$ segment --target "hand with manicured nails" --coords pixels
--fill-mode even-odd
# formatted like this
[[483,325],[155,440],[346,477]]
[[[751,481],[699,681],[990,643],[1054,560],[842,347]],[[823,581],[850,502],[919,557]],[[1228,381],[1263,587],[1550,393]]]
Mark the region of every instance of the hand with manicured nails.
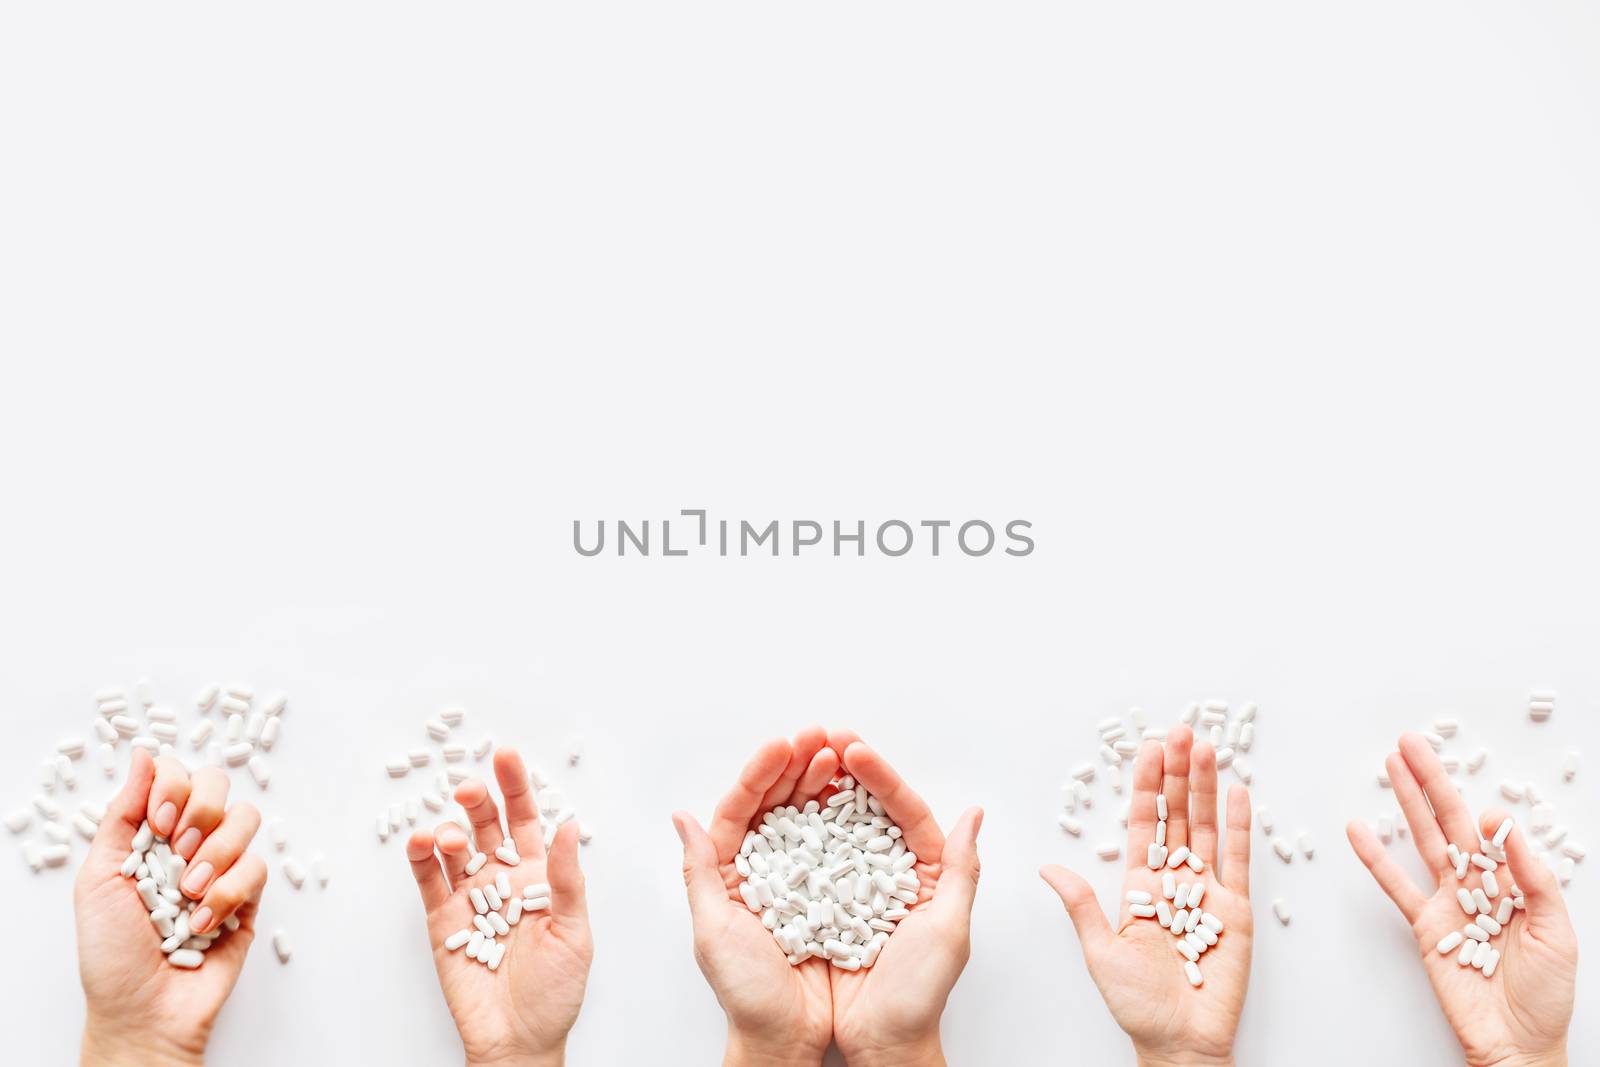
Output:
[[[146,751],[135,749],[125,786],[109,804],[75,884],[75,908],[81,978],[87,1002],[81,1061],[86,1067],[135,1064],[156,1066],[203,1063],[205,1047],[218,1012],[234,986],[253,938],[256,907],[268,873],[261,858],[245,852],[261,821],[257,810],[245,801],[226,807],[230,780],[219,768],[203,768],[191,776],[178,760],[167,755],[154,762]],[[216,930],[229,916],[238,915],[241,925],[212,944],[200,969],[184,970],[168,965],[159,945],[161,941],[131,880],[120,872],[141,823],[147,821],[188,863],[178,887],[186,898],[200,903],[190,917],[195,934]]]
[[692,916],[695,958],[728,1018],[725,1067],[816,1067],[829,1044],[833,1026],[829,963],[815,958],[793,967],[758,915],[748,910],[737,889],[742,879],[733,865],[745,835],[766,811],[781,805],[801,806],[816,798],[837,773],[838,761],[820,726],[803,731],[793,743],[781,738],[763,745],[742,772],[734,789],[719,803],[707,832],[686,812],[675,812],[672,820],[684,846],[683,872]]
[[[472,842],[457,822],[443,822],[431,833],[419,829],[408,839],[407,854],[426,909],[428,933],[444,997],[463,1041],[469,1066],[491,1064],[520,1067],[564,1063],[566,1039],[581,1009],[593,951],[583,877],[579,866],[576,822],[561,826],[547,852],[536,802],[524,764],[514,749],[500,749],[494,753],[493,765],[505,807],[505,829],[497,806],[484,782],[472,779],[459,784],[455,796],[472,824]],[[452,933],[473,926],[469,890],[489,884],[502,872],[509,874],[514,894],[530,884],[549,883],[552,892],[549,911],[524,912],[518,924],[499,940],[507,945],[506,956],[496,972],[443,944]],[[510,868],[493,853],[510,839],[521,863]],[[464,871],[475,849],[489,858],[474,876]]]
[[[1079,875],[1053,864],[1040,873],[1061,898],[1077,931],[1091,975],[1116,1020],[1132,1040],[1141,1065],[1230,1064],[1249,977],[1254,929],[1249,899],[1250,803],[1246,788],[1234,784],[1227,795],[1225,839],[1219,845],[1216,754],[1210,744],[1194,744],[1192,730],[1181,725],[1170,731],[1166,744],[1147,740],[1139,751],[1134,768],[1123,893],[1119,897],[1117,929],[1113,933],[1091,887]],[[1199,875],[1183,865],[1172,872],[1180,882],[1206,882],[1202,908],[1224,922],[1219,943],[1199,958],[1204,983],[1196,989],[1187,980],[1173,934],[1153,919],[1133,919],[1124,893],[1141,889],[1162,900],[1162,872],[1147,868],[1147,849],[1156,839],[1158,791],[1166,796],[1168,812],[1166,844],[1172,851],[1187,845],[1205,864]]]
[[1427,975],[1471,1066],[1566,1065],[1566,1037],[1574,1007],[1577,942],[1562,895],[1551,871],[1532,852],[1520,826],[1515,826],[1503,843],[1506,861],[1496,872],[1502,896],[1520,888],[1527,904],[1489,944],[1503,953],[1495,974],[1486,980],[1479,970],[1457,964],[1456,952],[1438,953],[1439,940],[1471,922],[1457,902],[1456,889],[1481,887],[1481,870],[1470,865],[1466,880],[1458,882],[1446,853],[1448,842],[1469,853],[1482,852],[1481,840],[1491,840],[1508,813],[1490,808],[1475,822],[1436,754],[1420,734],[1406,733],[1386,761],[1387,772],[1418,852],[1435,885],[1420,889],[1365,824],[1355,820],[1346,828],[1350,842],[1364,864],[1411,925]]
[[920,880],[918,899],[887,940],[872,968],[852,972],[830,967],[834,1040],[850,1067],[933,1065],[945,1063],[938,1028],[947,999],[970,955],[970,919],[980,870],[976,842],[984,813],[977,807],[963,813],[946,839],[928,806],[881,757],[851,732],[841,731],[830,734],[830,745],[843,754],[843,769],[883,805],[887,817],[901,829],[907,848],[918,857],[914,869]]

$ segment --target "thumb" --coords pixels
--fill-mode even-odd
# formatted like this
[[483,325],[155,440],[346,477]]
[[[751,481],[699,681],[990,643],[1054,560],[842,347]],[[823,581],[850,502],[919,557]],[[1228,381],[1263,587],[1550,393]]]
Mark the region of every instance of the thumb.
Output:
[[133,838],[144,821],[155,773],[154,761],[146,750],[136,747],[132,753],[128,776],[122,788],[109,802],[90,849],[90,860],[102,866],[118,867],[131,851]]
[[546,871],[551,890],[551,914],[553,919],[565,926],[587,929],[588,923],[585,880],[578,860],[578,828],[575,820],[570,820],[559,828],[548,853]]
[[941,871],[931,909],[943,913],[965,924],[969,922],[975,897],[980,870],[977,841],[984,814],[981,808],[974,807],[965,811],[946,839],[941,858]]
[[1060,897],[1073,923],[1087,959],[1092,959],[1111,946],[1114,935],[1091,887],[1081,876],[1058,865],[1048,865],[1040,870],[1041,876]]
[[697,917],[703,910],[719,904],[727,899],[727,889],[721,876],[715,847],[710,838],[691,814],[680,811],[672,815],[673,824],[683,844],[683,875],[687,891],[691,913]]

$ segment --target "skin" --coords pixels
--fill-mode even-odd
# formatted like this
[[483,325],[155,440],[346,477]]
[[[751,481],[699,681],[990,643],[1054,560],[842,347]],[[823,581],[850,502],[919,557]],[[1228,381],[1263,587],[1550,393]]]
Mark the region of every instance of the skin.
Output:
[[[1219,837],[1215,751],[1208,743],[1195,744],[1188,726],[1172,729],[1165,744],[1147,740],[1138,753],[1134,768],[1125,874],[1116,927],[1113,931],[1089,884],[1078,874],[1054,864],[1041,869],[1041,876],[1061,898],[1077,931],[1089,971],[1117,1022],[1131,1039],[1140,1065],[1232,1065],[1235,1037],[1247,990],[1252,953],[1253,921],[1249,897],[1250,799],[1243,785],[1232,785],[1226,799],[1226,837]],[[1172,934],[1152,919],[1131,918],[1125,892],[1140,889],[1162,899],[1162,873],[1147,868],[1147,848],[1155,840],[1158,790],[1168,803],[1167,846],[1174,850],[1185,845],[1200,856],[1205,867],[1198,875],[1186,866],[1173,871],[1179,882],[1206,882],[1202,908],[1224,922],[1220,943],[1199,958],[1204,980],[1199,988],[1189,986]]]
[[[75,908],[81,976],[86,998],[86,1020],[79,1062],[86,1067],[139,1064],[154,1067],[201,1064],[216,1016],[233,988],[254,937],[257,906],[267,873],[263,861],[245,851],[261,821],[254,807],[241,801],[226,809],[227,775],[211,767],[190,775],[175,758],[152,761],[148,753],[136,749],[123,790],[110,803],[75,884]],[[177,851],[191,861],[179,889],[210,913],[204,924],[199,909],[194,914],[198,930],[213,929],[233,914],[242,924],[208,949],[203,967],[190,971],[169,966],[160,950],[160,941],[130,880],[119,873],[135,834],[146,819],[180,845]]]
[[1504,896],[1513,882],[1525,895],[1526,909],[1514,912],[1505,930],[1490,943],[1503,953],[1496,973],[1487,981],[1475,968],[1459,966],[1455,951],[1443,956],[1435,950],[1440,939],[1469,922],[1456,900],[1456,889],[1481,887],[1481,872],[1472,865],[1465,880],[1458,883],[1445,853],[1448,842],[1470,852],[1480,852],[1480,838],[1490,840],[1508,813],[1493,807],[1475,822],[1436,754],[1420,734],[1406,733],[1385,763],[1391,786],[1405,816],[1414,843],[1433,881],[1425,890],[1417,885],[1364,823],[1353,820],[1346,830],[1353,849],[1411,926],[1425,970],[1447,1018],[1461,1043],[1466,1062],[1473,1067],[1564,1067],[1567,1063],[1566,1038],[1574,1007],[1577,943],[1561,891],[1551,871],[1534,853],[1520,827],[1514,827],[1503,844],[1507,860],[1496,872]]
[[[778,739],[761,746],[705,830],[686,812],[675,813],[672,819],[684,846],[684,875],[693,922],[696,959],[727,1015],[729,1029],[724,1065],[757,1067],[819,1064],[831,1040],[853,1067],[944,1064],[938,1029],[943,1006],[968,957],[970,912],[978,874],[976,839],[982,812],[967,811],[946,841],[928,809],[881,758],[847,731],[830,736],[816,726],[790,740]],[[867,972],[844,972],[816,958],[791,967],[779,946],[737,892],[741,879],[733,863],[746,832],[772,807],[826,799],[840,770],[853,775],[884,803],[887,814],[903,830],[908,847],[918,855],[919,898]]]
[[[468,1067],[547,1067],[564,1063],[566,1040],[582,1005],[593,950],[575,821],[560,827],[547,854],[536,802],[522,758],[511,749],[497,750],[493,766],[504,804],[505,821],[486,784],[474,779],[459,784],[455,795],[473,825],[472,839],[454,822],[441,823],[434,831],[418,830],[407,842],[407,853],[427,917],[427,929],[443,994],[461,1036]],[[501,942],[507,945],[506,957],[495,973],[465,955],[463,950],[447,951],[443,943],[454,931],[471,926],[470,889],[490,884],[502,871],[509,874],[514,893],[531,883],[548,883],[551,888],[551,909],[526,914]],[[493,855],[510,834],[521,863],[512,868]],[[475,848],[490,858],[476,874],[468,878],[464,870]]]

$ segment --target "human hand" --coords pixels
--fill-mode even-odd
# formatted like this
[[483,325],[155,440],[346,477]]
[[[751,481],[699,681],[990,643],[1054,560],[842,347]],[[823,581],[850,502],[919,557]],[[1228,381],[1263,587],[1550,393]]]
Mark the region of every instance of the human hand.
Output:
[[901,829],[907,848],[918,857],[914,869],[920,881],[918,898],[884,944],[872,968],[852,972],[830,967],[834,1041],[851,1067],[943,1065],[939,1026],[946,1002],[970,955],[970,917],[980,871],[976,841],[984,814],[980,808],[969,808],[945,838],[927,805],[878,754],[849,731],[831,732],[830,744],[843,754],[844,770],[883,805],[886,815]]
[[748,909],[737,890],[743,879],[733,865],[746,833],[768,810],[781,805],[804,806],[835,777],[839,761],[820,726],[802,731],[792,743],[782,738],[764,744],[743,770],[734,788],[718,805],[707,832],[688,812],[674,812],[673,822],[684,848],[683,872],[693,921],[695,958],[728,1018],[725,1067],[756,1065],[819,1065],[833,1032],[828,962],[814,958],[793,966],[759,917]]
[[1561,892],[1551,871],[1532,853],[1519,825],[1513,827],[1503,845],[1506,861],[1496,873],[1503,894],[1512,892],[1509,880],[1524,894],[1526,908],[1514,911],[1503,931],[1489,942],[1502,953],[1496,973],[1486,980],[1478,969],[1457,963],[1456,952],[1438,953],[1439,940],[1470,922],[1457,900],[1456,890],[1482,887],[1482,870],[1471,864],[1465,881],[1458,881],[1445,852],[1449,842],[1470,853],[1482,853],[1482,841],[1491,839],[1508,814],[1492,807],[1476,823],[1436,754],[1420,734],[1405,733],[1385,767],[1419,854],[1435,885],[1420,889],[1364,823],[1352,820],[1346,831],[1355,852],[1412,926],[1425,971],[1472,1067],[1567,1064],[1566,1037],[1574,1006],[1577,942]]
[[[246,801],[225,808],[230,779],[218,768],[203,768],[190,775],[179,760],[167,755],[153,761],[146,751],[135,749],[124,788],[110,801],[76,881],[74,896],[80,971],[86,998],[86,1019],[80,1058],[85,1067],[138,1064],[151,1066],[200,1064],[217,1014],[234,986],[253,938],[257,904],[268,873],[262,859],[245,851],[261,822],[258,811]],[[199,969],[187,970],[168,965],[159,938],[131,880],[121,874],[121,865],[131,852],[133,838],[145,820],[188,862],[178,886],[186,898],[200,902],[190,917],[195,934],[213,931],[233,915],[241,924],[214,942]]]
[[[1129,1034],[1141,1064],[1232,1064],[1236,1032],[1245,997],[1251,962],[1253,923],[1249,899],[1250,803],[1247,789],[1235,783],[1227,793],[1225,850],[1219,855],[1215,750],[1207,743],[1194,744],[1192,730],[1181,724],[1170,731],[1166,743],[1144,742],[1134,766],[1125,875],[1117,930],[1112,932],[1089,884],[1077,874],[1052,864],[1040,873],[1061,898],[1077,931],[1091,975],[1118,1024]],[[1181,866],[1171,873],[1206,888],[1201,907],[1223,921],[1220,943],[1202,956],[1203,985],[1195,989],[1188,982],[1171,933],[1154,920],[1132,918],[1126,898],[1127,890],[1143,890],[1163,901],[1162,873],[1147,868],[1147,849],[1156,839],[1158,791],[1165,796],[1168,810],[1166,845],[1172,850],[1187,845],[1206,866],[1198,875]]]
[[[442,990],[465,1047],[468,1067],[491,1064],[520,1067],[564,1063],[566,1037],[579,1015],[593,952],[583,877],[579,866],[576,822],[560,827],[547,853],[535,797],[523,761],[513,749],[499,749],[492,762],[505,807],[507,835],[501,824],[500,812],[485,783],[472,778],[459,784],[455,796],[472,823],[472,842],[456,822],[442,822],[432,833],[421,828],[408,839],[407,853],[426,911],[428,933]],[[443,946],[449,935],[472,926],[471,890],[492,883],[498,873],[508,873],[516,895],[528,884],[549,883],[550,910],[529,912],[499,941],[507,946],[504,960],[496,971]],[[520,862],[511,867],[493,854],[509,839]],[[475,849],[489,858],[472,877],[464,871]]]

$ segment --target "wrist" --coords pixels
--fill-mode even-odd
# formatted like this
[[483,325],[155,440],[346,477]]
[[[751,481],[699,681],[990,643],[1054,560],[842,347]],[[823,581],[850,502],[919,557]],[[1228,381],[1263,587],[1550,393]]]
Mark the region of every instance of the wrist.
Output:
[[1480,1061],[1468,1060],[1470,1067],[1568,1067],[1569,1060],[1564,1044],[1556,1049],[1538,1053],[1516,1053],[1497,1058],[1487,1059]]
[[1174,1052],[1150,1053],[1135,1050],[1138,1067],[1233,1067],[1234,1061],[1232,1055],[1218,1056],[1187,1052]]
[[771,1036],[756,1035],[730,1027],[728,1032],[723,1067],[819,1067],[827,1046],[817,1047],[801,1040],[787,1040]]
[[203,1067],[205,1038],[189,1042],[176,1041],[137,1028],[116,1026],[91,1017],[86,1023],[80,1047],[80,1067]]
[[514,1054],[494,1056],[468,1056],[465,1067],[563,1067],[565,1060],[565,1046],[564,1040],[560,1046],[543,1052]]
[[936,1032],[912,1041],[842,1050],[848,1067],[942,1067],[946,1063],[938,1033]]

